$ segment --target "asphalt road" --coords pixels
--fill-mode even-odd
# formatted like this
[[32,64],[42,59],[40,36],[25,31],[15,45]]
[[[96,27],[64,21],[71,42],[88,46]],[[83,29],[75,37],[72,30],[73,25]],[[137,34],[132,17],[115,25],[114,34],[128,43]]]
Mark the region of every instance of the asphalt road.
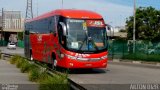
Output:
[[1,52],[3,53],[12,54],[16,54],[24,56],[24,49],[22,48],[17,47],[15,50],[11,49],[7,49],[7,47],[0,47]]
[[[160,68],[150,67],[150,65],[146,66],[136,65],[135,63],[135,65],[116,63],[109,63],[107,69],[102,69],[84,70],[78,70],[72,71],[70,75],[69,76],[71,79],[77,83],[78,83],[90,90],[107,90],[107,88],[109,88],[108,90],[128,90],[130,89],[130,85],[128,84],[160,84]],[[155,90],[160,90],[160,85],[158,89]],[[119,88],[121,87],[122,89]],[[140,89],[135,89],[138,90]]]

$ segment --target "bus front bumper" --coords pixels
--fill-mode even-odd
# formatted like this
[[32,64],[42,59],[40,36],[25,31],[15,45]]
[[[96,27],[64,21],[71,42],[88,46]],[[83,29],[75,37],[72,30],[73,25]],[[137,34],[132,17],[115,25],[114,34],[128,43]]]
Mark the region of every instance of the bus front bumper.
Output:
[[67,68],[106,68],[107,67],[107,63],[108,59],[103,59],[105,60],[93,61],[86,61],[72,60],[68,60],[68,63]]

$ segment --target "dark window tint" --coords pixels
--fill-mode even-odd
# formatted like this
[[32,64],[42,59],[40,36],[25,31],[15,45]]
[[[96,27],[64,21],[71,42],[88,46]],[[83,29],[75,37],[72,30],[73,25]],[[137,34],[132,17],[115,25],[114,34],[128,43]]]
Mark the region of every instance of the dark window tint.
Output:
[[38,20],[31,22],[25,24],[25,29],[26,31],[30,31],[32,33],[51,33],[55,31],[55,22],[54,17],[50,17],[48,18],[43,19],[39,20]]

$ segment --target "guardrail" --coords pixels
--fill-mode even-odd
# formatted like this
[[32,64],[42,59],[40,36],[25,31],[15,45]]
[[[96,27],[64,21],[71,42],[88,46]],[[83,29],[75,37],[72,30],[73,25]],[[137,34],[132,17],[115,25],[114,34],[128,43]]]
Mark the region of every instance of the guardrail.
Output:
[[[70,82],[70,86],[71,90],[88,90],[86,89],[82,86],[76,83],[72,80],[69,78],[68,79],[69,84]],[[14,56],[15,56],[15,55],[4,53],[0,53],[1,57],[1,59],[6,60]],[[50,68],[46,68],[48,73],[51,75],[57,74],[61,74],[61,72],[56,71]],[[33,63],[39,67],[43,67],[42,66],[36,63]],[[28,59],[29,62],[29,59],[25,57],[21,56],[22,58],[27,59]],[[30,60],[30,62],[31,62],[31,61]]]

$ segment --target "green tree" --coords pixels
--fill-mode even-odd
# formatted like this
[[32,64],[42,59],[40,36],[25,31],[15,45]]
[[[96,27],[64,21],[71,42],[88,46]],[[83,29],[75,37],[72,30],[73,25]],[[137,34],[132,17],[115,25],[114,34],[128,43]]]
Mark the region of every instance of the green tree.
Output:
[[[140,40],[152,40],[150,41],[160,40],[160,11],[155,9],[156,8],[150,7],[140,7],[136,9],[136,31],[135,33],[136,37],[136,41],[137,39]],[[127,30],[128,36],[127,34],[128,39],[132,39],[133,35],[133,22],[134,16],[131,16],[127,19],[126,24]]]
[[23,32],[18,32],[18,38],[19,40],[23,40]]

